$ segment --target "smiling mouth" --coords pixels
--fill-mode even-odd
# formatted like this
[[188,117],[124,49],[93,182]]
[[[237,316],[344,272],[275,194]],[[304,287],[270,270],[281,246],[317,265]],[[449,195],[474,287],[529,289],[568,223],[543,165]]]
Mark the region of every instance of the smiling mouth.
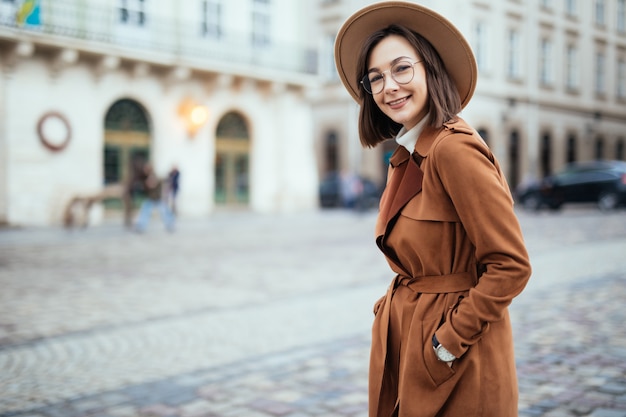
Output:
[[410,98],[408,97],[404,97],[402,98],[397,100],[391,101],[387,103],[388,105],[393,106],[400,104],[408,100]]

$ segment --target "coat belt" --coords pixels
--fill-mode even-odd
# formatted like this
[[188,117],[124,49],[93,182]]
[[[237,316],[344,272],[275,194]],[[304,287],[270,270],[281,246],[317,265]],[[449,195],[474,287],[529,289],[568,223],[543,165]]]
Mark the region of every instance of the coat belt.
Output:
[[449,293],[466,291],[475,286],[476,284],[473,274],[465,272],[451,274],[415,277],[409,277],[398,275],[394,278],[393,289],[397,288],[400,284],[408,287],[415,292],[422,293]]

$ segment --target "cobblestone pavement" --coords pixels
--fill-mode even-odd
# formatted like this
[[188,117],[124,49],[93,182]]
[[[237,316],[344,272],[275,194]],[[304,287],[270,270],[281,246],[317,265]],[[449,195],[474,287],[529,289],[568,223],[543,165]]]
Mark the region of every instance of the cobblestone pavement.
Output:
[[[385,290],[392,276],[372,240],[374,213],[358,215],[340,210],[300,215],[264,215],[240,213],[219,213],[206,220],[182,220],[174,234],[167,234],[156,220],[142,236],[126,232],[114,220],[90,229],[69,232],[53,228],[0,231],[0,417],[241,417],[366,416],[367,368],[372,304]],[[512,305],[520,387],[520,417],[626,417],[626,211],[604,214],[592,208],[569,209],[559,213],[519,213],[534,267],[530,284]]]

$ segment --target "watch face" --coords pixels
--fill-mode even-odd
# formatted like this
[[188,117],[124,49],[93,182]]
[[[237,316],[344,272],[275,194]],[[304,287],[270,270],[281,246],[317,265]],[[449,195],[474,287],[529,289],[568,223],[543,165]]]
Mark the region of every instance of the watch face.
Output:
[[447,362],[455,361],[456,357],[448,351],[441,345],[436,349],[436,351],[437,357],[442,361]]

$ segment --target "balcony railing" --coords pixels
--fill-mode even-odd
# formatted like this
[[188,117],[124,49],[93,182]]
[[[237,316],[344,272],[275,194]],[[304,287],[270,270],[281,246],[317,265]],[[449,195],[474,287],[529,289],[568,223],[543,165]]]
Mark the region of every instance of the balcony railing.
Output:
[[278,44],[271,41],[255,42],[252,35],[225,28],[217,33],[206,30],[201,21],[182,21],[172,18],[134,13],[115,7],[106,8],[98,5],[89,5],[85,2],[54,1],[43,2],[38,15],[25,16],[13,3],[0,3],[0,29],[4,28],[4,33],[28,34],[45,39],[51,35],[58,39],[68,38],[68,43],[87,49],[109,49],[120,54],[138,52],[159,56],[161,60],[177,64],[191,63],[209,68],[213,66],[233,65],[249,69],[260,68],[314,76],[317,72],[317,54],[315,50],[292,44]]

